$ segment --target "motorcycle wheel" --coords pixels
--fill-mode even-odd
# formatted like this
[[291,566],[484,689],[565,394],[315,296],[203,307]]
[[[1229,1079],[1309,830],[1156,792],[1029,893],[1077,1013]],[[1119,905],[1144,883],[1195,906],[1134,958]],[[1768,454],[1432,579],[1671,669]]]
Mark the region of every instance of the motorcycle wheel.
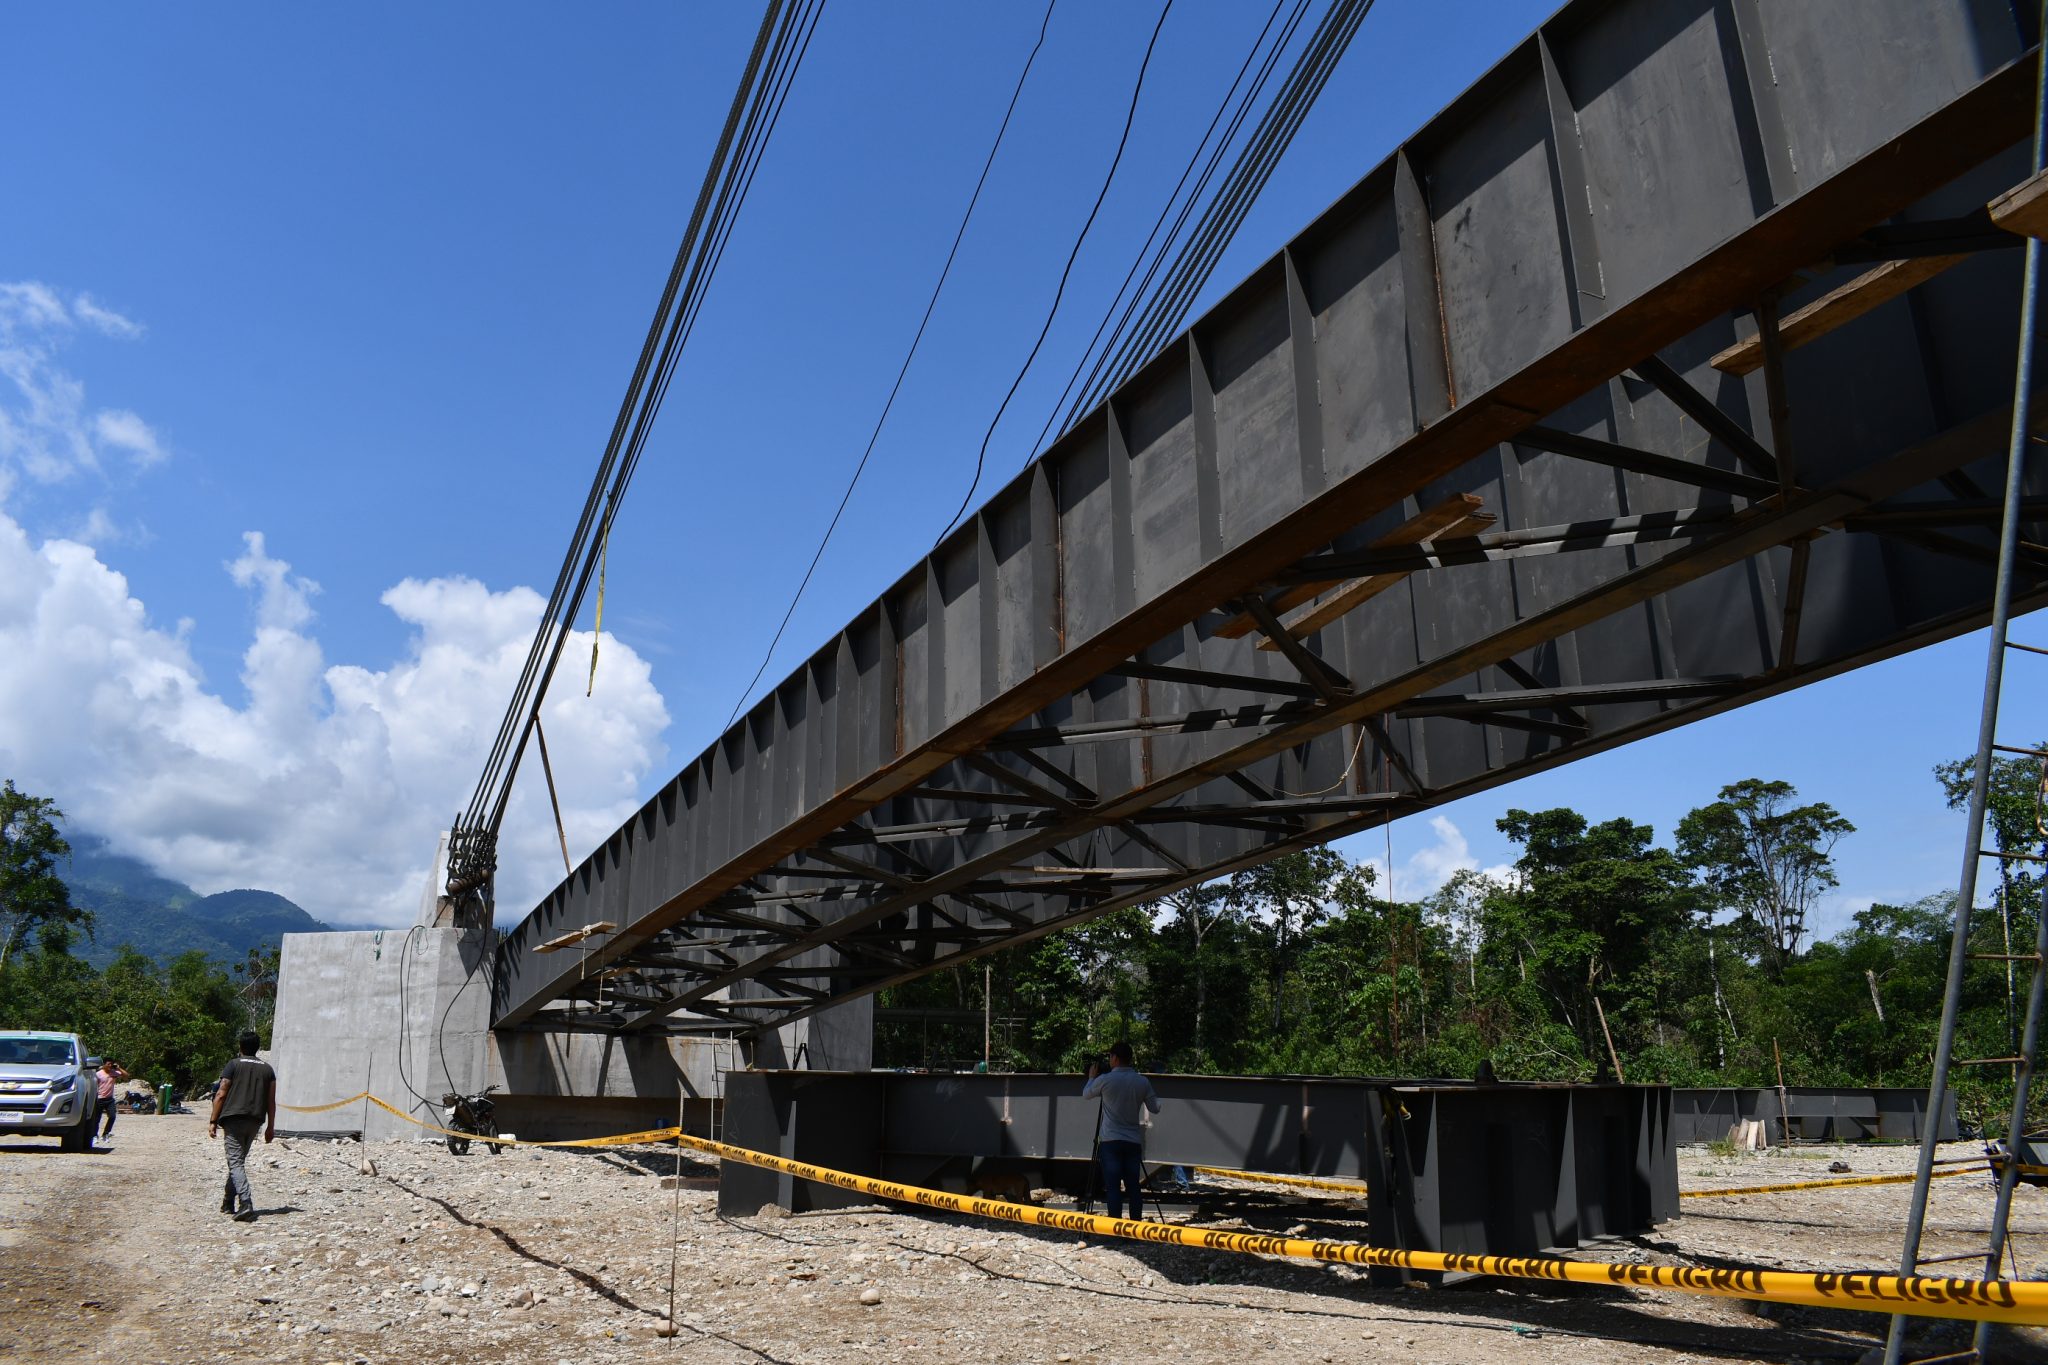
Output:
[[504,1144],[488,1140],[495,1137],[497,1132],[494,1121],[486,1119],[480,1126],[480,1133],[484,1137],[486,1146],[490,1154],[495,1155],[500,1153]]
[[470,1149],[471,1143],[469,1138],[450,1135],[445,1139],[449,1150],[452,1154],[459,1156],[466,1155]]

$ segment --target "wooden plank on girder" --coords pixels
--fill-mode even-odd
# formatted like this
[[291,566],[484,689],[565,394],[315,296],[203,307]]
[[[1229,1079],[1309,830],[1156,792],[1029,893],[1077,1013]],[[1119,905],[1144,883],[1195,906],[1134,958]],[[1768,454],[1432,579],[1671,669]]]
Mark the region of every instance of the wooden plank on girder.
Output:
[[[1370,544],[1369,548],[1388,548],[1421,543],[1442,537],[1477,513],[1482,501],[1477,495],[1457,494],[1412,517]],[[1317,584],[1305,584],[1284,592],[1271,603],[1275,611],[1285,611],[1313,599],[1323,589]],[[1256,624],[1249,615],[1240,613],[1215,632],[1222,638],[1240,638],[1256,630]]]
[[2041,171],[1992,200],[1989,206],[1989,214],[1994,225],[2010,233],[2039,238],[2048,238],[2048,171]]
[[535,945],[532,951],[539,953],[548,953],[575,945],[595,935],[612,933],[618,926],[612,921],[598,921]]
[[[1788,350],[1810,343],[1969,258],[1965,255],[1942,255],[1902,259],[1881,264],[1788,315],[1780,323],[1779,332],[1784,348]],[[1761,334],[1743,340],[1713,356],[1711,363],[1714,369],[1733,375],[1747,375],[1761,368],[1764,362]]]
[[[1294,638],[1305,638],[1358,607],[1408,576],[1405,571],[1371,575],[1346,581],[1304,610],[1285,619],[1283,623]],[[1472,510],[1441,530],[1432,540],[1476,534],[1493,524],[1496,519],[1492,513]],[[1278,648],[1272,639],[1260,639],[1256,647],[1270,651]]]

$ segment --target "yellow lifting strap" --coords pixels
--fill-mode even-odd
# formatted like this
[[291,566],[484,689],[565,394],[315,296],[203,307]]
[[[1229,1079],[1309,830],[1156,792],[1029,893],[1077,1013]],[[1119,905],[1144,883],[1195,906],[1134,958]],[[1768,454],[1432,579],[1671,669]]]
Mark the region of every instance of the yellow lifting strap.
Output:
[[600,545],[600,571],[594,618],[592,651],[586,691],[587,698],[593,694],[595,674],[598,661],[608,562],[609,522],[608,518]]

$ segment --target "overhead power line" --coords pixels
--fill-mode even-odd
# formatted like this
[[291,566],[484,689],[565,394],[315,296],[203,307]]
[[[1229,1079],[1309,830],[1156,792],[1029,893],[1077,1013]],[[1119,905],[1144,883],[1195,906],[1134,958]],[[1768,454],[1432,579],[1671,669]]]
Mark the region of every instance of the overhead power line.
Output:
[[[1112,296],[1095,331],[1031,448],[1035,453],[1043,445],[1107,331],[1109,339],[1089,377],[1091,384],[1144,301],[1172,243],[1178,239],[1191,213],[1202,200],[1220,162],[1261,93],[1309,6],[1309,0],[1295,0],[1286,23],[1269,49],[1266,41],[1288,0],[1278,0],[1244,60],[1152,226],[1117,291]],[[1182,192],[1207,147],[1210,153],[1201,173],[1183,200]],[[1249,86],[1244,78],[1263,50],[1266,54]],[[1178,203],[1181,208],[1162,239],[1160,231]],[[1215,133],[1226,112],[1232,115],[1220,138]],[[1141,266],[1146,270],[1135,291],[1131,285]],[[1116,308],[1128,292],[1130,298],[1119,318]]]
[[[1249,204],[1256,199],[1306,110],[1320,92],[1372,0],[1337,0],[1281,77],[1282,88],[1248,137],[1238,144],[1245,122],[1261,102],[1312,5],[1312,0],[1277,0],[1206,128],[1038,434],[1033,451],[1041,450],[1056,421],[1062,433],[1105,394],[1121,383],[1146,352],[1133,346],[1133,337],[1157,336],[1177,322],[1188,301],[1203,286]],[[864,472],[920,344],[1045,35],[1051,6],[1028,56],[920,324],[852,476],[759,665],[724,723],[729,728],[764,677]],[[986,459],[987,435],[977,459],[977,485]],[[1206,198],[1220,168],[1225,188]],[[1235,145],[1238,156],[1226,166],[1223,160]],[[1199,205],[1204,212],[1188,226]]]
[[974,476],[960,506],[936,540],[943,541],[970,506],[985,468],[988,448],[995,430],[1036,358],[1057,314],[1078,255],[1107,195],[1125,151],[1159,35],[1173,4],[1173,0],[1167,0],[1159,15],[1140,64],[1116,150],[1093,203],[1065,262],[1053,300],[1031,349],[991,420],[978,449]]
[[659,408],[821,13],[823,0],[769,0],[687,225],[549,600],[470,803],[457,820],[450,847],[449,894],[460,897],[487,891],[496,865],[496,840],[524,748]]
[[1372,7],[1373,0],[1334,0],[1315,30],[1278,96],[1269,105],[1235,165],[1135,325],[1126,330],[1121,343],[1104,351],[1087,384],[1064,416],[1062,431],[1099,405],[1184,324],[1186,315],[1257,198]]
[[1038,34],[1019,75],[987,155],[903,361],[838,504],[753,677],[741,693],[721,730],[729,728],[766,672],[859,483],[906,378],[947,281],[1031,71],[1044,44],[1056,0],[1049,0]]

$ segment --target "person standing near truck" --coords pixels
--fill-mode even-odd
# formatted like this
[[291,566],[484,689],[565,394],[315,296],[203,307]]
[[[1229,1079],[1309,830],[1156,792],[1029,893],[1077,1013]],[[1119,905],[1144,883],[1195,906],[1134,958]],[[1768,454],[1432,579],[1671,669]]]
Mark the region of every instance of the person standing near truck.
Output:
[[271,1067],[255,1057],[260,1039],[253,1030],[244,1030],[237,1039],[241,1055],[227,1063],[217,1087],[209,1117],[208,1138],[223,1134],[228,1173],[221,1208],[239,1221],[255,1221],[256,1211],[246,1169],[246,1159],[259,1128],[267,1144],[275,1139],[276,1077]]
[[113,1059],[103,1060],[95,1074],[96,1092],[94,1113],[89,1123],[98,1129],[98,1140],[104,1144],[109,1140],[115,1123],[117,1111],[114,1095],[115,1084],[130,1077]]

